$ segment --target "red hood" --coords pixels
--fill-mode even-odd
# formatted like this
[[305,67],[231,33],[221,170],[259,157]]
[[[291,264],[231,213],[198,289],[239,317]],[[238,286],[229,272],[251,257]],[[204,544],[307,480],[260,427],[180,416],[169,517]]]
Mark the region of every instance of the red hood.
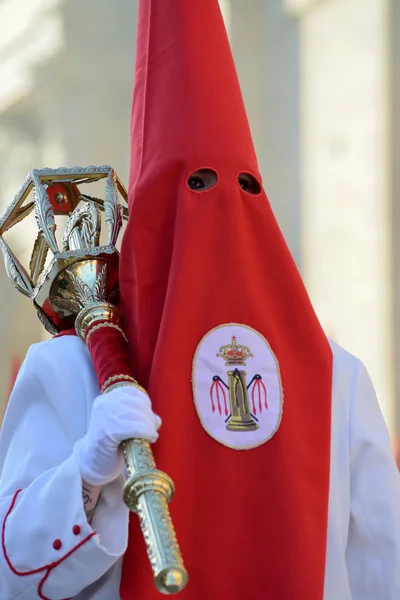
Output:
[[[121,251],[121,295],[133,365],[140,383],[148,388],[155,409],[164,421],[155,450],[159,466],[174,478],[178,490],[171,509],[191,580],[181,599],[221,598],[258,600],[266,595],[283,600],[323,600],[329,476],[331,384],[332,359],[330,350],[263,190],[254,195],[241,190],[237,175],[248,171],[261,181],[235,68],[217,0],[140,0],[132,122],[132,150],[129,195],[130,215]],[[209,331],[229,323],[243,324],[267,341],[278,363],[285,399],[281,424],[270,440],[249,451],[231,450],[208,435],[196,408],[201,399],[194,399],[192,387],[192,365],[199,342]],[[156,598],[144,549],[133,518],[121,590],[122,600]],[[210,168],[218,174],[218,184],[205,192],[192,191],[186,184],[191,173],[200,168]],[[217,368],[216,349],[209,355],[210,374]],[[218,418],[218,411],[209,417]]]

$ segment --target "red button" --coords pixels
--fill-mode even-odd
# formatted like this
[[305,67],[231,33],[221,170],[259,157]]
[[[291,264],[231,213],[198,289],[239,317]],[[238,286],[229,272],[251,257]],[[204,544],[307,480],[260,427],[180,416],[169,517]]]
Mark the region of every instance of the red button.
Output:
[[60,550],[62,546],[62,544],[61,540],[58,539],[53,542],[53,548],[56,550]]
[[81,527],[78,525],[74,525],[73,530],[72,530],[74,535],[79,535],[81,532]]

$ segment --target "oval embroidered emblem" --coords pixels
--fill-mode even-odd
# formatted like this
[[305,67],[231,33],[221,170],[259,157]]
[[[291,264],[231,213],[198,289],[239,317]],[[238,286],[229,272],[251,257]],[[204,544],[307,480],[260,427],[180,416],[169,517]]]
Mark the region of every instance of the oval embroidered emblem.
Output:
[[244,324],[225,324],[213,329],[204,336],[197,348],[193,362],[192,382],[195,406],[200,420],[207,433],[218,442],[230,448],[241,450],[254,448],[266,442],[275,434],[281,421],[283,405],[283,395],[278,362],[267,341],[260,333]]

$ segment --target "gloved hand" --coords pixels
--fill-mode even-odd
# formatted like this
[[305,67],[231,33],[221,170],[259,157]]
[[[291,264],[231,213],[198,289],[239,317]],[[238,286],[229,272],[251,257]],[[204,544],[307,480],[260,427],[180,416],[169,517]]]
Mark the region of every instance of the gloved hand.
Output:
[[75,444],[73,452],[80,468],[82,479],[92,486],[102,486],[114,480],[121,473],[123,465],[123,454],[120,446],[121,442],[131,438],[142,438],[154,443],[158,437],[157,431],[161,425],[161,419],[153,413],[149,397],[143,392],[132,386],[124,386],[110,391],[97,397],[93,404],[89,426],[86,435]]

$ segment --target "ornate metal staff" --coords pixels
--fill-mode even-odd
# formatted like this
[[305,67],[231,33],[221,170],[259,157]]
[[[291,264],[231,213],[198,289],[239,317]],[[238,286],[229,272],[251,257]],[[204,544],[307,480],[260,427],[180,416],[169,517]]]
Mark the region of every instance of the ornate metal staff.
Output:
[[[126,202],[126,190],[111,167],[107,166],[33,170],[0,220],[0,246],[3,252],[7,274],[19,291],[32,299],[40,320],[52,335],[74,326],[81,339],[85,340],[85,332],[97,322],[107,321],[121,328],[121,315],[115,304],[118,298],[118,271],[119,255],[116,245],[127,209],[120,204],[120,194]],[[157,588],[161,593],[174,594],[183,589],[187,582],[187,576],[168,509],[168,504],[174,493],[174,485],[169,476],[157,469],[149,443],[144,440],[136,439],[123,442],[124,457],[129,477],[124,488],[124,500],[130,510],[138,514]],[[28,274],[3,237],[4,233],[25,218],[33,209],[35,213],[38,230],[31,257]],[[96,182],[105,178],[104,199],[82,194],[78,185]],[[55,216],[68,216],[62,240],[62,251],[57,240]],[[107,245],[100,245],[101,217],[100,209],[104,211],[109,233]],[[29,202],[29,195],[33,191],[35,200]],[[49,250],[54,255],[48,258]]]

